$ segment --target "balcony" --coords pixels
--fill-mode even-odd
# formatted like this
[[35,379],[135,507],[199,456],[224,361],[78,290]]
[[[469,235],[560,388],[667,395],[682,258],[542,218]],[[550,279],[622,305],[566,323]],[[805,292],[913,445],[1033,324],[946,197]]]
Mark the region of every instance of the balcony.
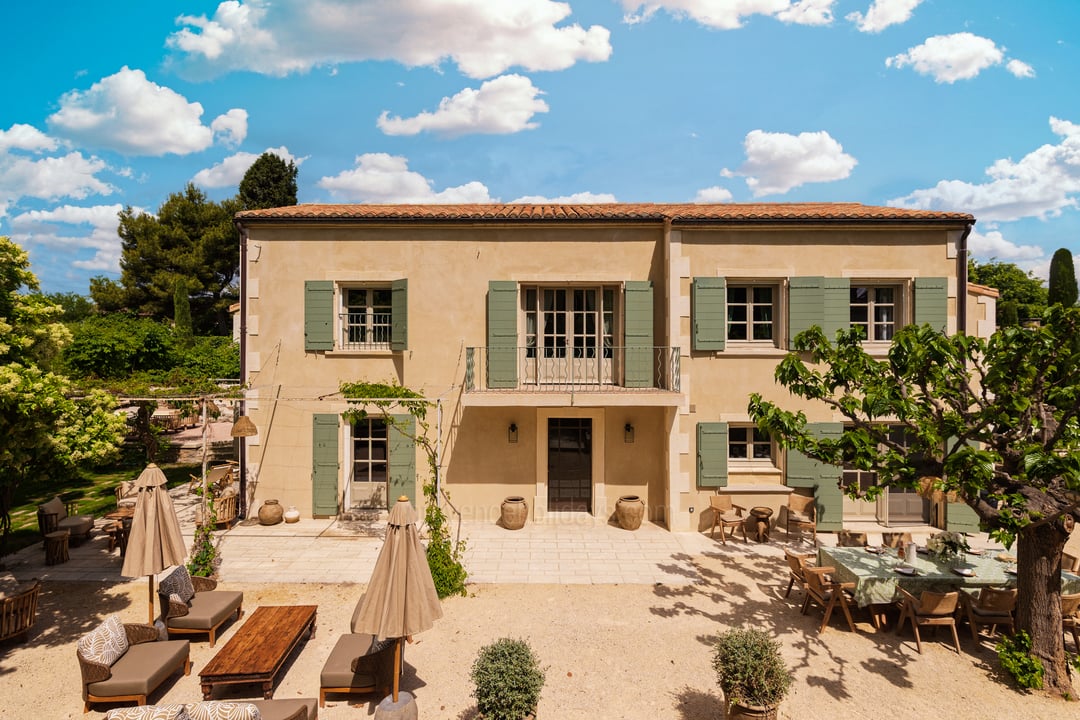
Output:
[[680,349],[676,347],[607,347],[601,348],[537,347],[467,347],[466,352],[465,389],[467,393],[561,394],[600,393],[627,394],[680,392]]

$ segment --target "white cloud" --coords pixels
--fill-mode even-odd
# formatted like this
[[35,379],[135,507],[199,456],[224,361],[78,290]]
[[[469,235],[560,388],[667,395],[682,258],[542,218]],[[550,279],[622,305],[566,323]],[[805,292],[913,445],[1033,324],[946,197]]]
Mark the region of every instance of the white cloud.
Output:
[[[244,175],[251,166],[261,155],[245,152],[239,152],[225,159],[212,167],[201,170],[191,179],[198,187],[215,188],[238,186]],[[307,158],[297,158],[290,153],[286,147],[282,146],[278,148],[268,148],[264,152],[275,154],[287,163],[291,161],[299,165]]]
[[1025,260],[1027,261],[1038,260],[1044,257],[1044,251],[1041,247],[1032,245],[1019,245],[1006,239],[999,229],[983,233],[973,230],[968,241],[968,247],[974,256],[987,259],[992,258],[1010,262]]
[[235,147],[246,139],[248,115],[246,110],[234,108],[214,119],[211,124],[211,129],[215,135],[220,137],[222,143],[228,147]]
[[842,146],[825,131],[806,132],[795,135],[752,130],[743,140],[747,161],[736,171],[725,170],[721,173],[727,178],[735,175],[744,176],[755,197],[773,194],[781,194],[806,183],[835,181],[848,177],[857,163],[854,157],[843,152]]
[[14,155],[0,154],[0,206],[6,206],[22,197],[28,197],[46,200],[54,200],[64,197],[80,199],[96,194],[103,195],[111,194],[115,188],[95,176],[106,169],[105,162],[95,157],[86,157],[76,151],[62,156],[33,159]]
[[713,186],[698,190],[698,191],[692,202],[697,203],[709,204],[714,203],[726,203],[731,201],[733,197],[732,193],[728,189],[718,186]]
[[454,0],[369,0],[361,4],[350,0],[229,0],[219,4],[212,18],[183,16],[177,22],[186,26],[168,38],[168,45],[179,52],[186,68],[200,75],[243,70],[278,76],[307,71],[314,67],[369,60],[393,60],[409,66],[435,66],[449,58],[465,75],[475,78],[493,77],[516,65],[532,71],[565,69],[580,61],[606,61],[611,54],[610,31],[596,24],[586,29],[577,24],[557,26],[571,14],[570,4],[545,0]]
[[[125,154],[159,156],[169,153],[183,155],[203,150],[212,144],[214,131],[200,122],[204,110],[200,103],[188,101],[173,90],[149,81],[141,70],[132,70],[125,66],[120,71],[97,82],[88,91],[71,91],[62,96],[59,110],[47,119],[56,134],[89,146],[109,148]],[[215,120],[229,133],[236,133],[237,128],[235,110]]]
[[523,196],[511,201],[512,204],[566,204],[570,205],[579,204],[599,204],[616,203],[617,201],[614,195],[609,193],[594,193],[586,191],[568,195],[553,197],[548,197],[536,195],[530,196]]
[[1001,64],[1005,53],[992,40],[966,32],[930,37],[921,45],[910,48],[907,52],[886,58],[885,66],[901,68],[911,65],[917,73],[931,76],[939,83],[952,83],[961,80],[973,78],[986,68]]
[[1035,72],[1032,66],[1022,61],[1015,59],[1010,59],[1006,64],[1006,68],[1010,73],[1019,78],[1030,78],[1035,77]]
[[[12,218],[12,239],[23,247],[38,246],[47,248],[54,253],[72,253],[89,249],[94,252],[90,258],[71,261],[73,266],[84,270],[118,272],[121,253],[121,241],[116,230],[119,224],[118,215],[122,208],[121,204],[84,207],[66,205],[47,211],[35,211],[23,213]],[[84,234],[79,235],[74,233],[81,230]]]
[[13,124],[9,131],[0,130],[0,154],[13,149],[37,152],[46,151],[53,151],[57,149],[58,145],[57,141],[32,126],[24,124]]
[[970,212],[985,221],[1009,221],[1027,217],[1047,218],[1059,215],[1064,208],[1077,207],[1080,194],[1080,125],[1053,117],[1049,120],[1051,131],[1062,138],[1057,145],[1042,145],[1019,160],[999,159],[986,169],[989,181],[979,184],[956,180],[941,180],[935,187],[916,190],[910,194],[890,201],[890,205],[905,207]]
[[531,120],[537,112],[548,112],[548,105],[538,97],[542,92],[532,85],[531,79],[512,73],[484,82],[479,89],[466,88],[452,97],[444,97],[435,112],[423,112],[412,118],[391,117],[385,110],[377,120],[377,127],[387,135],[415,135],[425,130],[452,137],[467,134],[508,134],[535,128],[539,125]]
[[687,17],[707,27],[727,30],[741,27],[745,18],[755,15],[770,16],[788,24],[823,25],[831,23],[834,0],[620,0],[625,12],[624,23],[635,24],[649,20],[656,12],[662,9],[677,18]]
[[496,202],[483,184],[475,181],[460,186],[447,188],[437,192],[432,188],[433,183],[419,173],[408,170],[407,158],[381,153],[362,154],[356,158],[356,167],[334,176],[324,177],[317,182],[318,186],[329,191],[334,198],[343,201],[380,204],[393,203],[441,204],[460,203],[481,203]]
[[849,14],[844,18],[854,23],[861,32],[877,33],[892,25],[905,23],[910,19],[914,10],[924,0],[874,0],[865,15],[857,11]]

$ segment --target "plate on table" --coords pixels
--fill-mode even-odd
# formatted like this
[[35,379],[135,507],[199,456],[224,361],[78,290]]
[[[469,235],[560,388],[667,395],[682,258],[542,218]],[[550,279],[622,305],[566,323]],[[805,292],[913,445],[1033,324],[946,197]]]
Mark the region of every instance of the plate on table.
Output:
[[980,556],[984,554],[984,549],[970,548],[966,552],[966,554]]
[[1005,553],[997,554],[997,560],[1004,562],[1011,563],[1016,562],[1016,557]]
[[918,554],[927,555],[929,554],[929,549],[925,547],[917,547],[916,551]]
[[894,568],[894,571],[901,574],[911,576],[917,575],[917,571],[914,567],[907,565],[899,565]]
[[1015,566],[1011,566],[1006,568],[1006,573],[1010,575],[1014,575],[1014,576],[1018,574],[1017,568]]
[[973,569],[969,568],[957,567],[959,568],[952,568],[952,570],[955,574],[966,577],[972,577],[976,575]]
[[880,548],[872,546],[866,546],[865,551],[874,554],[879,554],[883,551]]

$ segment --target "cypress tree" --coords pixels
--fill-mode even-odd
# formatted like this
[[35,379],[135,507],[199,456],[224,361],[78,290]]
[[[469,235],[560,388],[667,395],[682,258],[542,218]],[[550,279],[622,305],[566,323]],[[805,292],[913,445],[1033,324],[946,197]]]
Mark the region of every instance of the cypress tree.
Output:
[[1072,253],[1064,247],[1056,251],[1051,261],[1049,273],[1048,300],[1050,305],[1060,304],[1066,307],[1076,305],[1078,297],[1078,288]]

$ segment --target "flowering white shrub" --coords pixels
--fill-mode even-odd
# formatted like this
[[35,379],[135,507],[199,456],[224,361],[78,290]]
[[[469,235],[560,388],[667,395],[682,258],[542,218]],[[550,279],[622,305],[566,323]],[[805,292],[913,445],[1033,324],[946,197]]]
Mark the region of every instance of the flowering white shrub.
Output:
[[960,533],[949,531],[933,534],[928,540],[926,544],[927,549],[932,553],[938,556],[953,556],[970,549],[965,536]]

